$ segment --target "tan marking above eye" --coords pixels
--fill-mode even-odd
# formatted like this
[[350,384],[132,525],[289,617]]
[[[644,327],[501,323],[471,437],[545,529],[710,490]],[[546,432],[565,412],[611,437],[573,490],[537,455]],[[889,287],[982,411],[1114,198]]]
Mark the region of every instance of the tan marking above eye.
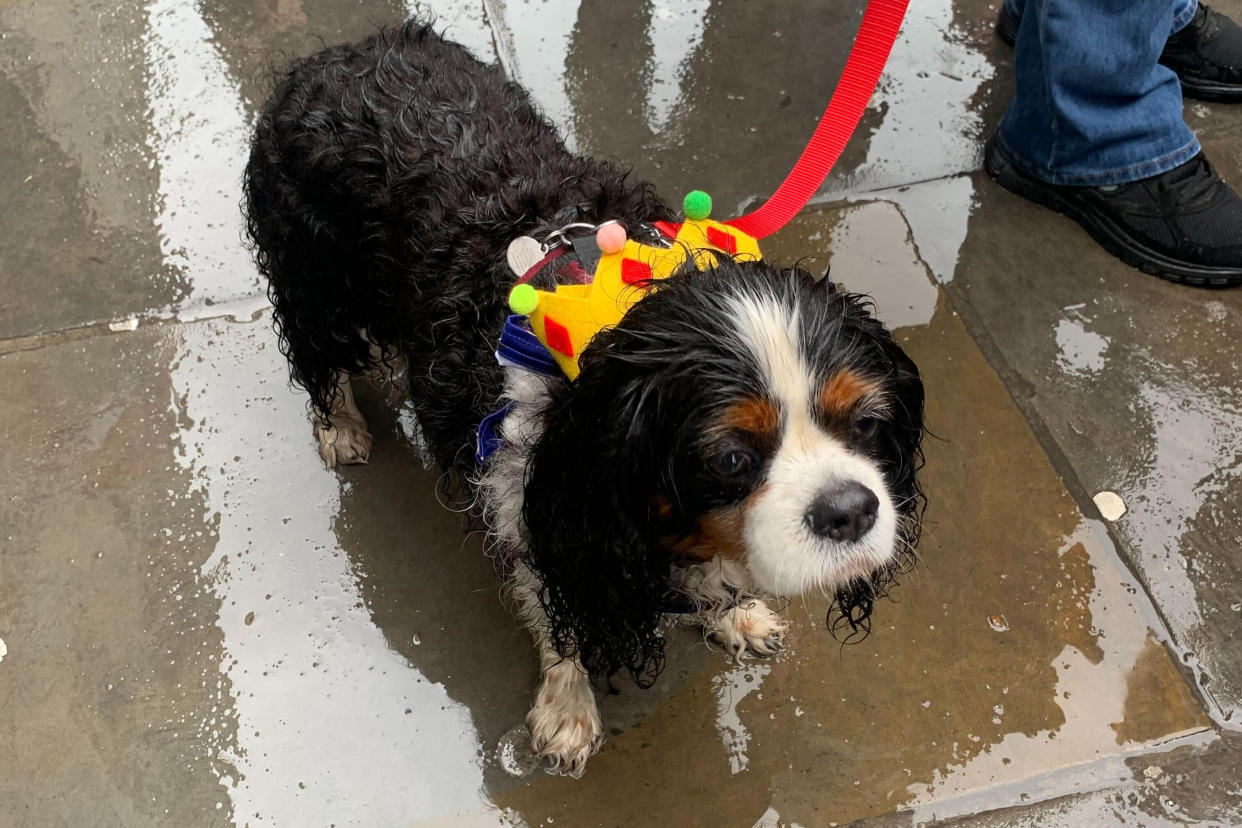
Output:
[[763,397],[748,397],[730,404],[715,421],[714,426],[722,431],[734,431],[747,432],[758,435],[772,435],[778,431],[780,424],[780,412],[776,403]]
[[818,398],[820,411],[830,420],[843,421],[847,420],[860,400],[869,395],[877,393],[878,388],[876,383],[847,368],[833,374],[822,386]]

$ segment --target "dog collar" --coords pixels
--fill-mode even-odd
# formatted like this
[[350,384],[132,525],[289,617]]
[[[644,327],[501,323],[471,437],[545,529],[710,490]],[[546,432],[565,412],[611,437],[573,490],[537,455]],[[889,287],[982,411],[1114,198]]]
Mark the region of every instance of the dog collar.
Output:
[[[630,237],[625,227],[613,220],[599,225],[571,225],[553,233],[539,246],[545,257],[527,268],[509,294],[509,306],[515,315],[528,317],[530,329],[568,379],[575,379],[579,373],[578,356],[600,330],[616,325],[631,307],[643,298],[656,281],[666,278],[688,262],[700,268],[714,265],[717,254],[727,254],[737,259],[758,260],[762,257],[756,239],[739,229],[710,219],[711,198],[701,191],[691,191],[682,202],[686,218],[682,224],[655,222],[660,244],[645,244]],[[530,281],[569,244],[573,229],[581,232],[580,238],[592,238],[600,256],[590,276],[579,264],[583,277],[575,283],[551,285],[550,290],[537,287]],[[522,253],[515,255],[514,244],[531,245],[533,240],[516,240],[510,248],[510,262],[522,261]]]

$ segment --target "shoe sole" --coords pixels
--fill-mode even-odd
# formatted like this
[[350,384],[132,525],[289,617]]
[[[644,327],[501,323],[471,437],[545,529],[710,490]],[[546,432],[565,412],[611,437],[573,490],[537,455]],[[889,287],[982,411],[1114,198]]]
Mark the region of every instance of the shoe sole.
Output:
[[1237,103],[1242,102],[1242,85],[1234,84],[1225,84],[1208,80],[1180,77],[1184,97],[1210,102],[1227,103]]
[[[1242,103],[1242,85],[1221,83],[1210,80],[1179,76],[1184,97],[1207,102],[1226,103]],[[1017,34],[1017,25],[1002,11],[998,16],[996,27],[996,33],[999,39],[1011,48],[1015,46]]]
[[1147,274],[1176,283],[1205,288],[1226,288],[1242,285],[1242,268],[1217,268],[1195,265],[1170,258],[1145,246],[1130,236],[1114,222],[1094,211],[1087,210],[1059,195],[1056,191],[1029,178],[1012,166],[990,143],[985,154],[985,170],[1004,189],[1062,214],[1079,224],[1105,250],[1127,264]]

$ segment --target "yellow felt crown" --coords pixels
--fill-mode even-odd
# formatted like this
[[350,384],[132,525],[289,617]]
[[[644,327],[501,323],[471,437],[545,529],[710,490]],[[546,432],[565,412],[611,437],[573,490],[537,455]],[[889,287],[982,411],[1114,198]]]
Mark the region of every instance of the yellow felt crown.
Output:
[[518,284],[510,294],[510,307],[516,313],[528,316],[532,330],[568,377],[573,380],[579,374],[578,357],[599,330],[616,325],[630,308],[644,296],[651,282],[671,275],[689,259],[699,266],[715,264],[715,252],[756,260],[761,258],[757,240],[733,227],[709,219],[710,198],[696,190],[687,196],[684,205],[687,218],[678,230],[671,247],[649,246],[627,239],[619,225],[601,225],[598,237],[602,254],[591,284],[557,286],[554,292],[539,290],[528,284]]

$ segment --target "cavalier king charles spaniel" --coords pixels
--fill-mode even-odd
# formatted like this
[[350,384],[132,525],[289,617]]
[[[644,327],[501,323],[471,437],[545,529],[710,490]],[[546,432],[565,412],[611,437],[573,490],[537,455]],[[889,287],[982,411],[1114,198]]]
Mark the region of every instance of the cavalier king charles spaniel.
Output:
[[[660,280],[615,326],[601,330],[582,353],[574,380],[499,364],[495,354],[516,276],[505,258],[511,239],[547,236],[568,225],[620,221],[632,235],[675,216],[652,188],[611,163],[571,154],[522,88],[421,22],[412,21],[353,45],[329,48],[297,63],[283,76],[258,121],[245,176],[248,228],[275,310],[275,323],[293,380],[308,391],[321,455],[328,465],[366,462],[372,440],[350,390],[350,377],[399,358],[422,438],[438,464],[469,491],[490,535],[515,613],[534,638],[543,673],[527,720],[533,749],[549,770],[579,776],[603,735],[590,677],[628,671],[643,687],[655,680],[663,661],[663,617],[690,612],[734,658],[777,652],[788,624],[768,605],[771,597],[821,590],[833,597],[832,626],[865,635],[873,602],[913,561],[923,500],[915,476],[921,460],[923,390],[918,371],[862,298],[801,270],[719,255]],[[508,406],[495,427],[499,448],[480,465],[475,458],[477,428],[499,406]]]

